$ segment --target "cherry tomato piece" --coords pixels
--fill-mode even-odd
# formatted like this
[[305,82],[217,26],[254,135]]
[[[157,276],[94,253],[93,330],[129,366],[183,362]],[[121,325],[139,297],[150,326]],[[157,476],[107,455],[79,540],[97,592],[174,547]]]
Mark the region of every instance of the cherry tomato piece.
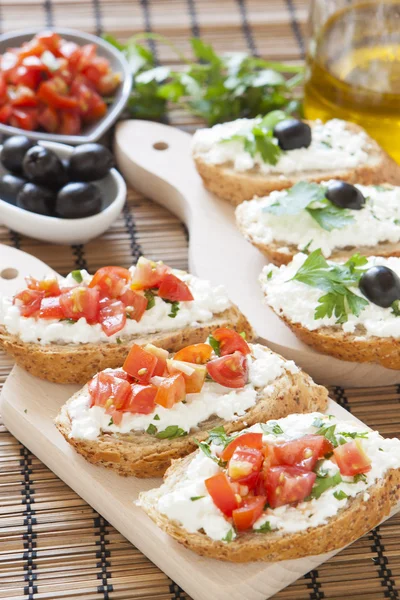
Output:
[[98,290],[78,286],[73,288],[69,291],[61,294],[60,299],[60,303],[63,309],[66,318],[77,320],[83,317],[91,324],[98,322],[99,306],[99,294]]
[[233,330],[228,328],[218,328],[212,333],[212,337],[219,342],[220,350],[220,355],[223,356],[230,354],[232,354],[236,351],[238,351],[245,355],[250,353],[250,349],[243,337]]
[[313,470],[318,460],[327,454],[333,452],[333,446],[324,436],[318,435],[308,435],[286,442],[280,443],[275,446],[275,455],[280,465],[295,466],[299,466],[308,470]]
[[221,460],[226,461],[232,458],[234,452],[238,446],[242,447],[253,448],[261,450],[263,446],[262,433],[258,433],[246,432],[246,433],[239,435],[227,445],[220,455]]
[[232,515],[233,520],[236,530],[241,531],[245,531],[251,528],[258,519],[259,519],[263,512],[266,501],[266,496],[254,496],[245,499],[240,507],[233,510]]
[[236,351],[234,354],[220,357],[207,363],[207,371],[214,381],[226,387],[233,388],[241,388],[245,386],[248,380],[248,367],[246,359],[241,352]]
[[169,270],[169,269],[166,265],[149,260],[143,257],[140,257],[136,266],[132,279],[131,288],[135,290],[154,288],[159,286],[163,277]]
[[128,401],[123,408],[124,412],[128,412],[142,414],[149,414],[154,411],[155,403],[155,399],[157,392],[157,388],[152,385],[145,385],[135,384],[131,386],[131,395]]
[[89,285],[90,288],[98,287],[102,294],[110,298],[118,298],[131,278],[131,274],[129,270],[121,267],[107,266],[109,267],[103,267],[98,270],[93,277]]
[[[207,371],[205,365],[199,365],[192,363],[186,363],[181,361],[177,361],[175,360],[167,360],[167,369],[171,375],[180,374],[184,377],[185,383],[185,389],[187,394],[192,393],[199,393],[203,387]],[[187,371],[193,371],[190,373]]]
[[129,353],[124,363],[123,368],[126,372],[130,374],[142,384],[147,385],[154,373],[157,363],[157,357],[153,354],[144,350],[141,346],[134,344],[131,348]]
[[159,377],[157,382],[153,381],[157,388],[157,394],[155,399],[155,403],[165,407],[166,408],[171,408],[175,404],[180,402],[185,399],[186,395],[185,381],[181,373],[167,377]]
[[310,495],[313,486],[316,478],[316,474],[301,468],[295,467],[288,467],[279,466],[272,467],[265,473],[265,484],[267,492],[268,503],[273,509],[283,505],[301,502]]
[[264,456],[262,450],[260,449],[238,446],[234,451],[232,456],[229,461],[228,466],[228,475],[232,481],[236,481],[242,485],[246,485],[250,488],[255,485],[262,465]]
[[126,323],[126,315],[125,306],[120,300],[111,300],[106,298],[99,301],[99,321],[104,332],[109,337],[114,335],[123,329]]
[[174,359],[175,360],[192,363],[201,364],[205,364],[211,358],[212,350],[211,345],[203,343],[199,343],[188,346],[180,350],[175,354]]
[[64,313],[62,308],[60,304],[60,300],[59,296],[55,296],[51,297],[44,297],[42,300],[40,305],[39,318],[50,319],[57,319],[59,320],[64,318]]
[[221,472],[205,480],[205,485],[214,503],[226,516],[231,517],[234,510],[238,508],[239,502],[237,497],[233,490],[225,473]]
[[35,315],[40,311],[41,302],[45,295],[43,291],[27,289],[22,291],[15,295],[13,302],[19,309],[21,316],[26,317],[30,317]]
[[347,476],[353,476],[359,474],[366,473],[371,470],[371,461],[363,449],[359,440],[352,440],[342,445],[341,445],[334,449],[334,455],[341,474]]
[[127,318],[132,319],[138,322],[140,321],[147,308],[148,302],[147,298],[141,293],[130,289],[126,289],[120,297],[120,299],[124,304],[126,308],[126,312]]
[[178,301],[191,301],[194,299],[192,294],[187,284],[174,275],[170,273],[165,275],[162,280],[159,286],[158,293],[159,296],[164,299],[173,302]]

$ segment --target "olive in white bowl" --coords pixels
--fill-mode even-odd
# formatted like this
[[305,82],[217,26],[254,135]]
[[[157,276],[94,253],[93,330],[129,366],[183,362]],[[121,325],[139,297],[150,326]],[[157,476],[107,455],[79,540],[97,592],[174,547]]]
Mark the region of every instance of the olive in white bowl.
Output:
[[[126,197],[126,186],[122,177],[116,169],[112,168],[105,177],[97,181],[87,182],[75,182],[80,186],[82,195],[82,186],[96,187],[95,195],[101,201],[95,200],[95,211],[101,210],[95,214],[79,218],[74,218],[80,211],[74,212],[70,206],[63,218],[57,216],[56,207],[62,205],[61,201],[57,202],[60,192],[55,184],[53,188],[53,195],[42,203],[38,200],[38,205],[42,206],[42,213],[48,208],[48,214],[39,214],[35,211],[35,198],[41,198],[34,186],[41,187],[40,175],[37,182],[32,180],[18,189],[21,182],[17,178],[27,178],[23,170],[18,175],[9,173],[0,163],[0,223],[19,233],[41,240],[59,244],[77,244],[84,243],[104,233],[117,218],[122,210]],[[75,149],[71,146],[47,141],[38,141],[39,146],[47,150],[55,153],[63,165],[66,177],[60,177],[60,186],[62,190],[72,181],[68,175],[69,159]],[[14,175],[15,179],[8,182],[4,184],[5,174]],[[78,194],[78,200],[75,206],[80,206],[79,198],[83,196]],[[31,147],[25,155],[25,161],[28,152],[33,151]],[[49,190],[49,186],[43,189]],[[45,153],[41,157],[42,161]]]

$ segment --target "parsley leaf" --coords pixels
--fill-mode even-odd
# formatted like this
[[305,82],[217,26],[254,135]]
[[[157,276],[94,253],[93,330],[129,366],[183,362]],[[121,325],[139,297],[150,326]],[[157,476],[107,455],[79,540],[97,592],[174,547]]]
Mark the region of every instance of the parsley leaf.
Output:
[[177,301],[171,303],[171,310],[169,314],[167,315],[171,318],[175,318],[180,309],[180,303]]
[[113,418],[111,417],[109,422],[108,425],[109,426],[110,426],[114,424]]
[[160,420],[160,418],[158,414],[156,414],[153,419],[154,420]]
[[62,318],[64,319],[59,319],[59,322],[64,322],[68,324],[75,324],[77,321],[73,319],[69,318]]
[[254,529],[254,532],[259,533],[263,533],[272,531],[271,525],[270,525],[269,521],[267,521],[257,529]]
[[369,432],[340,432],[339,435],[349,438],[355,439],[357,438],[368,439]]
[[325,437],[328,441],[330,441],[333,446],[336,447],[338,446],[338,442],[335,436],[335,433],[336,425],[332,425],[327,427],[323,427],[316,432],[316,435],[321,435]]
[[324,426],[325,421],[320,418],[316,418],[311,425],[317,428],[320,428]]
[[354,221],[354,217],[351,215],[349,210],[338,207],[329,201],[327,201],[326,206],[319,208],[314,208],[308,207],[307,211],[310,215],[320,226],[322,228],[327,231],[331,231],[334,229],[340,229],[348,225]]
[[368,304],[367,300],[353,293],[348,286],[357,286],[365,269],[360,268],[367,264],[367,259],[357,254],[353,255],[345,264],[329,264],[322,255],[321,250],[317,249],[309,255],[292,279],[323,290],[327,293],[319,298],[319,304],[315,310],[314,319],[336,316],[336,323],[345,323],[348,319],[348,314],[359,315]]
[[232,527],[224,538],[222,538],[222,541],[230,543],[233,539],[233,532],[234,534]]
[[356,475],[355,475],[353,479],[353,483],[357,483],[360,481],[364,482],[365,484],[367,481],[367,477],[365,474],[361,473]]
[[392,303],[391,308],[392,309],[391,311],[394,316],[399,317],[400,315],[400,300],[396,300]]
[[149,310],[155,306],[155,294],[156,296],[155,290],[151,289],[148,289],[144,291],[144,295],[148,302],[146,308],[146,310]]
[[199,442],[198,440],[194,439],[193,441],[205,455],[216,463],[221,467],[225,467],[227,463],[223,461],[214,455],[213,455],[211,451],[210,446],[207,442]]
[[326,188],[323,187],[315,183],[310,183],[301,181],[297,183],[291,188],[273,204],[263,208],[263,212],[271,213],[278,216],[281,215],[292,215],[297,214],[306,208],[311,203],[317,201],[321,201],[325,198]]
[[187,435],[187,432],[181,428],[180,428],[176,425],[171,425],[166,428],[166,429],[155,434],[156,438],[161,439],[174,439],[178,437],[182,437]]
[[217,356],[220,356],[220,342],[215,339],[211,334],[208,339],[208,341],[214,351]]
[[72,278],[78,283],[82,283],[83,279],[82,275],[80,270],[75,270],[71,272],[71,274]]
[[190,497],[191,502],[192,501],[196,501],[205,497],[206,496],[193,496],[195,497]]
[[310,494],[309,498],[312,499],[314,498],[317,499],[329,488],[334,487],[338,485],[342,482],[342,477],[338,471],[335,475],[328,477],[325,476],[321,478],[317,476],[316,480]]
[[117,337],[116,340],[117,344],[121,344],[123,343],[121,338],[119,337]]
[[213,429],[209,432],[209,436],[207,440],[207,444],[213,443],[217,445],[221,445],[225,448],[235,437],[233,436],[229,436],[225,431],[223,426],[220,426]]
[[261,423],[260,425],[263,431],[268,434],[280,435],[284,433],[284,432],[278,423],[265,424]]
[[341,500],[348,498],[348,496],[344,491],[340,490],[336,491],[335,491],[333,495],[336,499]]
[[157,429],[155,425],[154,424],[150,424],[146,430],[146,433],[150,435],[155,435],[157,433]]

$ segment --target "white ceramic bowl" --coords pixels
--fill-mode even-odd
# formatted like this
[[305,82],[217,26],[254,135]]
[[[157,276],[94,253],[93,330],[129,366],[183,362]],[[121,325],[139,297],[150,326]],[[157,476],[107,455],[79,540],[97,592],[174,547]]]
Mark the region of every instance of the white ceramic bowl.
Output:
[[[0,223],[17,232],[41,240],[57,244],[82,244],[104,233],[118,217],[124,205],[126,197],[126,185],[123,178],[116,169],[112,169],[104,179],[93,183],[101,189],[103,200],[103,211],[96,215],[78,219],[64,219],[36,214],[25,210],[8,203],[0,198]],[[39,144],[53,151],[61,158],[67,158],[73,151],[74,147],[54,142],[42,141]],[[0,176],[7,172],[0,163]]]

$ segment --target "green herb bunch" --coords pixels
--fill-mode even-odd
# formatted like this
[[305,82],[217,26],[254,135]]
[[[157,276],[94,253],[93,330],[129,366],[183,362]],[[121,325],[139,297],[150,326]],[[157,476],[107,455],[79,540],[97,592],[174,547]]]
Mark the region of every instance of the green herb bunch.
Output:
[[[151,33],[141,33],[132,37],[123,45],[110,35],[104,35],[105,39],[123,53],[129,62],[134,78],[134,82],[127,108],[132,117],[157,120],[164,117],[168,102],[201,118],[209,125],[244,117],[251,118],[274,110],[281,109],[290,114],[300,110],[300,97],[295,94],[294,90],[303,80],[303,67],[268,61],[239,52],[218,55],[211,46],[197,38],[191,38],[191,44],[195,60],[191,62],[164,36]],[[154,54],[139,41],[154,40],[169,45],[184,65],[183,69],[175,70],[165,66],[158,66]]]

